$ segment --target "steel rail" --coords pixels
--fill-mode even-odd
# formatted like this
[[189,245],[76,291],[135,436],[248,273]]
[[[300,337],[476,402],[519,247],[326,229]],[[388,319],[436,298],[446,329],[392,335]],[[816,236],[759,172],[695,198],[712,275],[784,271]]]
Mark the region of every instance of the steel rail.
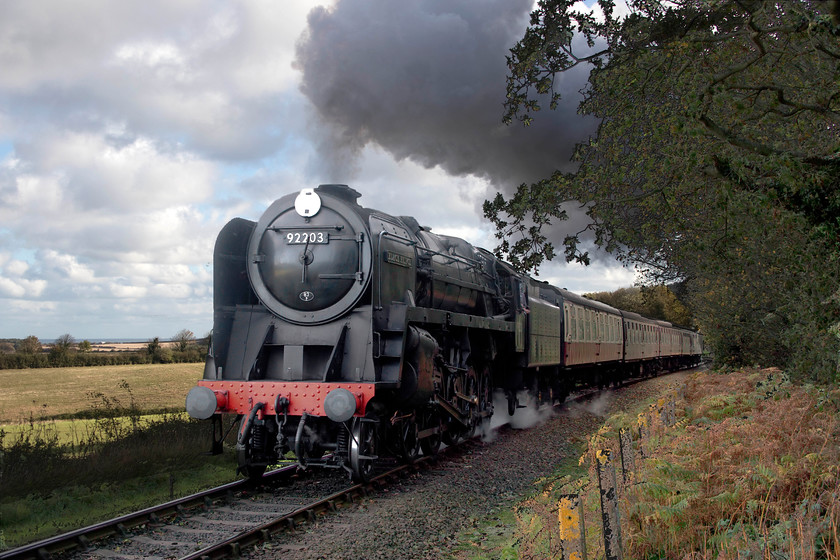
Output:
[[[336,511],[341,507],[355,503],[357,499],[368,496],[374,488],[380,489],[398,478],[399,473],[409,470],[415,471],[421,468],[424,464],[437,459],[437,456],[424,456],[409,464],[403,464],[376,476],[366,483],[360,483],[292,511],[251,529],[242,532],[226,540],[209,546],[179,559],[180,560],[213,560],[240,556],[242,550],[248,547],[256,546],[271,539],[273,535],[296,528],[300,522],[314,522],[318,515]],[[446,449],[459,448],[460,444]]]
[[[355,503],[357,498],[368,496],[375,488],[381,488],[397,478],[400,473],[407,470],[416,471],[459,449],[475,438],[471,438],[445,448],[434,456],[421,456],[411,463],[399,465],[374,477],[368,482],[355,485],[306,505],[263,524],[247,530],[225,540],[180,558],[179,560],[211,560],[239,556],[242,549],[266,542],[275,534],[295,528],[299,522],[312,522],[321,514],[336,510],[340,507]],[[160,518],[181,513],[188,509],[209,504],[215,498],[227,495],[235,490],[248,487],[252,481],[240,480],[93,525],[39,541],[0,553],[0,560],[47,560],[55,553],[69,552],[79,548],[86,549],[95,541],[126,533],[127,529],[151,522],[158,522]],[[565,403],[588,400],[607,389],[596,389],[569,395],[560,406]],[[291,475],[298,470],[295,464],[265,474],[263,480],[267,481]],[[648,377],[625,378],[620,386],[627,386],[646,381]]]
[[[214,499],[225,496],[234,491],[245,488],[251,483],[247,480],[239,480],[125,515],[51,537],[12,549],[0,552],[0,560],[43,560],[51,558],[53,554],[71,552],[77,549],[86,549],[94,542],[116,535],[124,534],[130,529],[144,524],[157,522],[162,518],[177,514],[193,508],[206,505]],[[296,464],[265,473],[264,479],[270,480],[290,476],[298,470]]]

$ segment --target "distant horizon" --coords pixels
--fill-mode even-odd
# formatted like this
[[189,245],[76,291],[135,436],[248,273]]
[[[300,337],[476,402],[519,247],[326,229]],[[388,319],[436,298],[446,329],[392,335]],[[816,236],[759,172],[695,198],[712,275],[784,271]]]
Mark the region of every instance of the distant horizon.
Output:
[[[112,343],[141,343],[148,342],[154,339],[154,336],[143,338],[118,338],[96,337],[77,337],[72,335],[75,343],[87,340],[93,344]],[[42,344],[49,344],[54,343],[58,338],[45,338],[37,337]],[[23,340],[33,334],[20,337],[2,337],[1,340]],[[172,338],[157,337],[160,342],[174,342]],[[196,336],[197,341],[204,338]]]

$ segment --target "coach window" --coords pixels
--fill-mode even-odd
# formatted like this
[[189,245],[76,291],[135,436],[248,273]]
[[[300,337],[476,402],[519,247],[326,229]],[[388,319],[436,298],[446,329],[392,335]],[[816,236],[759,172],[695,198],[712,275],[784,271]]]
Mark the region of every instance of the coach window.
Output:
[[569,308],[564,306],[564,319],[565,323],[564,324],[566,328],[566,342],[570,341],[571,331],[570,332],[571,326]]
[[577,340],[581,342],[584,341],[585,327],[585,320],[584,313],[582,308],[576,308],[577,318],[578,324],[577,331],[578,335]]
[[587,342],[589,341],[590,331],[589,318],[588,314],[588,310],[584,310],[584,334],[583,339],[586,343]]

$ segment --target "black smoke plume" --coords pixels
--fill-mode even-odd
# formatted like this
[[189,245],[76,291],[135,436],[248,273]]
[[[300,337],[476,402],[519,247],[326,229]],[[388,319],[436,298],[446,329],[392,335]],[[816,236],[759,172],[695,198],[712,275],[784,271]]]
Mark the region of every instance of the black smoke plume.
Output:
[[525,32],[532,0],[417,0],[396,2],[392,0],[339,0],[333,8],[316,8],[308,16],[308,28],[297,46],[296,63],[303,73],[302,90],[318,110],[324,127],[317,133],[322,156],[319,165],[330,167],[332,177],[352,177],[355,159],[367,143],[376,143],[399,160],[407,158],[429,168],[438,165],[450,175],[473,175],[487,179],[496,190],[511,193],[517,185],[546,177],[556,170],[573,171],[570,159],[575,144],[583,141],[595,131],[595,121],[578,116],[576,110],[589,71],[585,68],[557,76],[564,100],[556,111],[544,110],[530,127],[502,124],[507,52]]

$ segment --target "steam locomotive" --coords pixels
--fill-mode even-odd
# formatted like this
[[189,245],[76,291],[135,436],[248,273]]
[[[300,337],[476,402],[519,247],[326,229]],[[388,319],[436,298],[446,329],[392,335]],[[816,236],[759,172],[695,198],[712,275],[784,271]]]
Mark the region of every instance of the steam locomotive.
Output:
[[214,327],[203,378],[186,396],[186,409],[192,417],[213,420],[213,450],[222,451],[222,414],[239,414],[236,452],[240,471],[248,477],[260,477],[268,465],[291,452],[301,465],[345,469],[355,480],[367,481],[379,456],[392,454],[406,461],[437,452],[441,445],[471,436],[478,425],[493,414],[493,391],[504,391],[511,416],[518,408],[517,394],[525,389],[541,403],[562,400],[577,384],[607,384],[631,375],[686,367],[699,362],[702,340],[698,333],[595,302],[520,274],[489,252],[458,238],[434,234],[411,217],[390,215],[358,205],[359,193],[345,185],[323,185],[288,195],[274,202],[257,222],[235,218],[219,233],[214,250]]

